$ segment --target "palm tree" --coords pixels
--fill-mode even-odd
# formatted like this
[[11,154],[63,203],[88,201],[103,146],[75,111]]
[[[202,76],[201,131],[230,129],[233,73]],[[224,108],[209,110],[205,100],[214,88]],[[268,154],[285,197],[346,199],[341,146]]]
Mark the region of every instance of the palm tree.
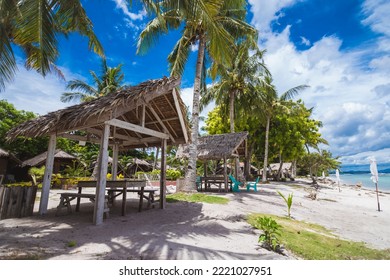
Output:
[[122,88],[121,84],[122,84],[124,78],[124,74],[122,72],[122,64],[112,68],[108,67],[107,63],[105,59],[103,59],[102,62],[101,76],[99,76],[93,71],[89,71],[92,77],[96,87],[91,86],[85,82],[80,80],[73,80],[69,81],[67,85],[67,89],[72,90],[77,90],[79,91],[65,92],[61,95],[61,102],[69,102],[73,100],[79,100],[82,102],[90,101],[98,97],[107,95],[107,94],[118,90]]
[[[265,119],[266,125],[265,141],[264,158],[262,182],[266,182],[267,176],[268,156],[269,140],[269,136],[270,122],[273,116],[279,108],[288,109],[284,105],[286,101],[290,100],[296,96],[299,92],[307,88],[307,85],[301,85],[290,89],[285,92],[279,97],[275,87],[272,83],[272,76],[266,76],[265,81],[262,86],[258,87],[255,96],[259,100],[256,102],[254,102],[256,107],[260,107],[260,111],[263,115]],[[255,108],[258,110],[259,108]]]
[[26,60],[25,64],[28,69],[33,69],[44,76],[51,72],[55,72],[63,78],[61,71],[55,66],[55,62],[59,55],[57,38],[59,34],[67,36],[70,32],[76,32],[89,38],[89,48],[103,57],[103,49],[101,45],[93,31],[93,24],[86,14],[80,0],[26,0],[22,1],[10,0],[0,0],[0,91],[4,90],[7,83],[11,82],[14,78],[17,68],[13,46],[15,45],[21,48],[26,55]]
[[[215,100],[217,105],[219,105],[225,115],[229,114],[230,124],[230,132],[235,133],[235,102],[237,98],[240,101],[245,102],[248,92],[253,92],[255,86],[258,82],[260,77],[269,72],[263,61],[263,55],[265,51],[260,51],[257,46],[257,37],[238,42],[236,49],[234,51],[234,57],[231,65],[226,66],[214,63],[210,69],[211,75],[212,77],[216,75],[220,77],[218,82],[208,89],[206,93],[202,98],[201,103],[202,108],[213,100]],[[252,55],[248,54],[253,51]],[[229,104],[229,107],[224,105]]]
[[199,122],[199,104],[201,91],[205,92],[205,77],[206,79],[205,63],[206,53],[214,61],[227,66],[232,56],[231,50],[236,38],[241,34],[254,33],[256,30],[245,22],[246,8],[245,10],[246,0],[231,1],[217,0],[190,0],[188,1],[163,1],[158,5],[154,5],[152,10],[156,13],[156,17],[148,23],[144,30],[141,32],[138,44],[138,53],[143,53],[150,48],[151,45],[156,42],[156,38],[160,35],[168,32],[170,28],[175,29],[183,27],[180,38],[168,58],[171,74],[175,76],[181,76],[184,71],[185,65],[189,56],[191,46],[198,43],[198,49],[194,84],[193,101],[191,124],[192,128],[191,141],[189,145],[190,157],[186,177],[186,186],[192,190],[196,189],[195,183],[196,179],[196,165],[198,138]]

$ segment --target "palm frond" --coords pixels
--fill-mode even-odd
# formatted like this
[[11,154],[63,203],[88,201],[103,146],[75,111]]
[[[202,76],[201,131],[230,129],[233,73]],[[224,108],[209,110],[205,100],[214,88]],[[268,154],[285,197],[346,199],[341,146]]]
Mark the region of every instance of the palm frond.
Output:
[[89,95],[99,96],[97,95],[99,95],[97,91],[94,88],[83,81],[79,80],[71,80],[73,81],[69,81],[66,87],[67,89],[72,90],[77,90]]
[[289,100],[294,98],[297,95],[303,90],[309,87],[308,85],[300,85],[290,89],[282,94],[280,98],[283,101]]

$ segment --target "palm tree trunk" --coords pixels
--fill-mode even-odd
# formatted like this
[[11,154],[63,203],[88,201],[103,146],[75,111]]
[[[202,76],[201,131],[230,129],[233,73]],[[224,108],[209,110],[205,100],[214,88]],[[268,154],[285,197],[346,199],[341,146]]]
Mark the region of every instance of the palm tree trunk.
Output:
[[205,38],[205,34],[201,34],[199,37],[199,44],[194,85],[193,102],[192,114],[191,125],[192,129],[191,134],[191,141],[189,145],[189,158],[187,171],[186,178],[186,185],[184,189],[186,191],[196,191],[196,172],[197,154],[199,122],[199,113],[201,81],[201,75],[202,71],[205,52],[205,47],[206,43]]
[[235,95],[234,91],[232,91],[230,92],[229,101],[229,108],[230,126],[230,132],[233,133],[235,132],[234,121],[234,107]]
[[263,171],[262,182],[265,183],[267,179],[267,175],[268,157],[269,135],[270,117],[271,116],[267,116],[266,130],[265,143],[264,161]]

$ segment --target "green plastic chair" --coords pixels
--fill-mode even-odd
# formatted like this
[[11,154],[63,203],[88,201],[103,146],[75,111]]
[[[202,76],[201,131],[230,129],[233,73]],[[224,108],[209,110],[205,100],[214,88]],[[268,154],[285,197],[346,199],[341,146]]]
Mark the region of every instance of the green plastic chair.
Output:
[[234,178],[232,175],[229,175],[229,177],[233,184],[232,189],[233,192],[240,192],[239,187],[239,186],[243,184],[244,183],[242,183]]
[[253,188],[256,193],[257,191],[257,184],[259,181],[260,177],[257,177],[256,181],[252,182],[247,182],[246,187],[248,192],[251,189],[249,188]]
[[196,179],[196,186],[198,191],[202,191],[201,181],[201,177],[199,176],[197,176]]

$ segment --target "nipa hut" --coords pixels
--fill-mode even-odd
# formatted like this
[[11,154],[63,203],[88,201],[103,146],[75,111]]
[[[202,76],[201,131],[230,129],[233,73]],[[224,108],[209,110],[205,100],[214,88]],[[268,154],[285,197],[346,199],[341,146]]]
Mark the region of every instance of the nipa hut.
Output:
[[16,166],[20,165],[21,161],[17,158],[10,152],[0,148],[0,173],[1,179],[4,183],[5,182],[7,178],[8,181],[13,181],[13,174],[10,174],[9,170],[11,170]]
[[[162,151],[161,156],[162,162],[160,191],[162,195],[160,201],[160,207],[165,208],[165,193],[166,149],[167,145],[187,143],[190,136],[189,131],[189,124],[186,118],[186,108],[176,88],[180,85],[180,79],[166,77],[156,80],[150,80],[135,86],[128,87],[120,91],[80,104],[56,111],[21,124],[10,131],[7,136],[10,141],[19,136],[35,137],[46,135],[50,136],[48,152],[39,212],[42,214],[46,213],[57,137],[63,137],[78,141],[100,143],[100,160],[93,220],[95,225],[103,223],[104,202],[106,183],[106,177],[108,165],[108,147],[111,146],[113,150],[113,169],[112,174],[117,174],[118,151],[146,147],[160,146]],[[84,134],[74,133],[81,130]],[[112,180],[117,179],[113,175]]]
[[[225,190],[228,184],[227,165],[227,159],[239,158],[240,156],[245,158],[247,151],[247,140],[248,132],[241,132],[237,133],[230,133],[214,135],[203,136],[198,138],[198,153],[197,158],[202,161],[206,164],[208,160],[224,160],[224,171],[223,173],[225,185]],[[176,156],[178,158],[189,158],[189,145],[180,145],[177,151]],[[207,177],[207,168],[203,168],[205,169],[204,177]],[[237,172],[235,176],[237,179]]]
[[[57,174],[58,173],[59,173],[65,169],[67,165],[72,166],[73,162],[74,161],[78,159],[74,156],[63,151],[59,149],[57,149],[54,154],[53,173]],[[45,152],[40,154],[34,157],[22,162],[21,166],[24,167],[40,167],[44,165],[45,165],[47,158],[48,153],[47,151]]]
[[133,175],[137,172],[148,172],[153,170],[153,165],[146,161],[141,159],[135,158],[133,158],[131,162],[127,164],[127,169],[126,167],[127,174],[132,175]]

